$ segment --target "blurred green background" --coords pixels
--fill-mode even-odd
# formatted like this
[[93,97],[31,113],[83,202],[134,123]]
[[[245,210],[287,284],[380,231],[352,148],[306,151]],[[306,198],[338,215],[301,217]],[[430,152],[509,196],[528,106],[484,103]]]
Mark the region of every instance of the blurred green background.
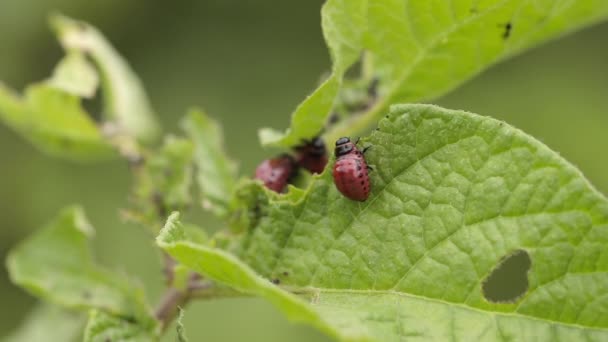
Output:
[[[115,0],[93,1],[61,0],[0,0],[0,80],[17,89],[47,76],[63,53],[47,26],[47,14],[54,10],[88,21],[100,28],[130,62],[145,84],[153,103],[168,131],[177,132],[176,123],[191,105],[201,105],[224,124],[229,152],[239,161],[243,174],[251,174],[257,162],[268,154],[258,147],[256,131],[261,125],[284,129],[289,121],[289,114],[303,97],[314,88],[321,74],[329,69],[329,59],[321,34],[319,13],[322,1],[191,1]],[[456,109],[463,109],[505,120],[541,140],[580,168],[600,191],[608,194],[608,163],[605,150],[608,145],[608,49],[605,43],[608,27],[605,23],[547,44],[495,67],[434,103]],[[146,285],[151,303],[157,300],[163,285],[158,256],[151,239],[138,228],[119,221],[116,206],[125,207],[131,180],[125,163],[119,161],[86,165],[55,160],[39,153],[6,127],[0,125],[0,252],[3,259],[10,247],[50,219],[65,205],[81,202],[98,232],[94,244],[101,263],[139,277]],[[323,341],[325,337],[309,328],[290,324],[270,305],[258,299],[233,299],[194,303],[188,307],[185,320],[187,332],[192,341]],[[4,268],[0,274],[0,335],[10,332],[36,303],[34,299],[10,284]],[[198,224],[216,230],[217,223],[200,216]]]

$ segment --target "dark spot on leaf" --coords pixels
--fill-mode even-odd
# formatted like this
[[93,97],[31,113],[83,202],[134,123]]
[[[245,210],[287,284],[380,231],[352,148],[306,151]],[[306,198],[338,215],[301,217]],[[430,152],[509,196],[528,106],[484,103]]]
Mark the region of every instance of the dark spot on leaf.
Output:
[[279,285],[280,283],[280,279],[276,278],[274,279],[272,279],[271,282],[276,285]]
[[[252,209],[247,211],[246,213],[250,221],[249,223],[249,227],[257,227],[259,221],[263,215],[262,207],[260,206],[259,202],[254,205]],[[237,215],[243,215],[243,214],[242,210],[241,212],[237,212]]]
[[380,81],[378,77],[374,77],[370,83],[367,89],[368,96],[372,98],[373,99],[377,98],[378,94],[378,89],[379,81]]
[[340,118],[339,113],[337,112],[333,112],[330,116],[328,122],[330,125],[339,122]]
[[513,302],[525,294],[528,288],[528,279],[527,274],[531,266],[531,259],[528,253],[524,250],[517,250],[512,253],[502,258],[502,259],[492,272],[484,281],[482,285],[482,291],[485,298],[491,302]]
[[111,339],[109,338],[105,338],[104,342],[111,342]]
[[508,22],[508,23],[504,25],[505,30],[504,31],[502,37],[505,40],[507,40],[510,36],[513,26],[511,22]]
[[283,276],[289,276],[289,273],[286,271],[284,271],[283,274]]
[[359,183],[362,185],[366,184],[365,183],[363,180]]
[[470,13],[474,14],[478,13],[478,11],[476,7],[472,7],[470,10]]
[[121,318],[125,321],[133,324],[137,323],[137,321],[135,317],[131,316],[126,316],[122,317],[121,315]]
[[87,300],[92,298],[92,293],[86,290],[81,293],[82,298],[87,299]]

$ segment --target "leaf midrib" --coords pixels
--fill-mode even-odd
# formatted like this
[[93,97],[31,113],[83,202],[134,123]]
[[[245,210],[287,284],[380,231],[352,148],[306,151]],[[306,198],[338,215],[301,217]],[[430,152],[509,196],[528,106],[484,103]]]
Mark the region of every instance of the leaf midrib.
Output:
[[[334,293],[339,294],[346,294],[363,296],[370,295],[391,295],[435,303],[445,305],[449,307],[456,307],[484,314],[496,315],[528,320],[533,320],[550,324],[558,324],[567,327],[583,330],[587,332],[590,330],[595,330],[604,333],[608,333],[608,328],[580,325],[580,324],[555,321],[535,316],[525,315],[518,312],[509,312],[489,310],[485,310],[478,308],[469,306],[463,303],[458,303],[446,301],[441,299],[417,295],[403,292],[388,290],[367,290],[345,289],[338,289],[311,287],[300,288],[290,287],[289,291],[297,295],[317,295],[325,293],[330,294]],[[323,304],[314,304],[309,301],[309,305],[314,307],[319,306],[323,306]]]

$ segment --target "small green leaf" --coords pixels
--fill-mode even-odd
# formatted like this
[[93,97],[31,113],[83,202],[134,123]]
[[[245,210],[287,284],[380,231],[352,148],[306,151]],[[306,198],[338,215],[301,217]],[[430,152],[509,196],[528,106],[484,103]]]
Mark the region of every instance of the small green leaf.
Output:
[[[79,98],[56,88],[57,84],[51,85],[42,83],[28,86],[22,99],[0,83],[0,119],[42,151],[48,154],[68,159],[86,161],[105,159],[115,155],[114,149],[105,141],[96,125],[82,108]],[[57,75],[55,82],[59,79],[66,79]],[[78,88],[81,92],[85,88]]]
[[133,285],[126,279],[95,264],[86,239],[93,234],[93,229],[86,219],[81,209],[76,207],[63,210],[56,219],[14,248],[7,257],[7,267],[12,281],[42,299],[70,308],[87,310],[95,308],[150,324],[154,321],[149,315],[142,289]]
[[85,321],[81,314],[70,312],[53,305],[41,303],[32,310],[21,324],[15,331],[1,341],[8,342],[56,341],[73,342],[81,340],[82,336],[82,331]]
[[324,4],[322,11],[322,21],[325,39],[329,48],[333,63],[331,75],[307,98],[298,106],[293,114],[290,127],[284,134],[268,128],[260,130],[260,140],[263,145],[289,147],[299,144],[302,139],[308,139],[321,133],[340,87],[344,73],[358,58],[361,52],[361,47],[365,25],[365,2],[358,0],[338,0],[336,1],[329,1]]
[[195,147],[194,155],[194,159],[197,169],[196,179],[200,188],[201,194],[203,201],[203,207],[211,210],[218,215],[222,215],[226,214],[229,207],[236,180],[236,165],[227,155],[225,151],[221,126],[202,111],[197,109],[192,109],[182,122],[182,127],[193,142]]
[[105,313],[101,311],[93,310],[89,316],[89,320],[85,329],[83,342],[106,342],[110,341],[133,342],[142,342],[159,341],[158,334],[153,328],[147,326],[143,326],[137,323],[120,317]]
[[84,22],[75,20],[59,15],[51,16],[51,24],[64,48],[68,51],[76,50],[86,54],[96,63],[102,79],[105,115],[108,119],[116,121],[120,128],[126,133],[146,142],[152,141],[158,137],[160,129],[142,84],[139,79],[127,63],[96,28]]
[[66,56],[60,62],[55,69],[52,77],[47,82],[47,84],[71,94],[79,97],[90,98],[94,96],[99,84],[99,77],[95,68],[80,51],[73,50],[68,52]]
[[191,203],[190,189],[192,181],[192,163],[194,147],[190,140],[171,136],[167,136],[163,145],[157,153],[150,154],[144,162],[143,167],[136,169],[137,174],[134,195],[134,211],[128,213],[134,218],[157,232],[169,213],[175,210],[180,210],[187,206]]
[[177,342],[187,342],[187,339],[185,333],[185,329],[182,321],[183,321],[184,314],[185,310],[180,307],[179,310],[179,314],[177,318],[176,326],[177,338]]
[[209,242],[209,238],[205,230],[201,227],[197,225],[189,223],[183,223],[183,227],[184,229],[187,233],[191,241],[202,244],[205,244]]
[[290,128],[284,133],[268,128],[259,129],[259,138],[262,145],[267,146],[279,146],[288,147],[296,145],[303,139],[308,139],[320,134],[339,88],[341,76],[334,73],[318,88],[298,106],[292,116]]
[[[348,200],[336,190],[330,171],[315,177],[306,191],[266,197],[258,202],[256,210],[265,213],[229,249],[236,256],[225,254],[183,240],[162,246],[183,264],[235,288],[248,284],[246,291],[266,297],[281,308],[276,291],[253,290],[254,286],[264,286],[262,281],[250,282],[254,275],[222,278],[214,268],[226,269],[249,266],[261,277],[279,284],[309,302],[291,309],[305,311],[313,325],[326,324],[343,340],[393,341],[415,336],[428,340],[520,340],[534,336],[540,340],[554,340],[559,337],[571,340],[606,340],[608,336],[608,200],[596,191],[575,168],[546,146],[520,131],[499,121],[460,111],[452,111],[429,105],[396,105],[369,138],[364,138],[359,146],[374,146],[365,156],[374,169],[370,174],[372,189],[369,199],[364,203]],[[491,302],[484,297],[483,283],[498,265],[516,251],[525,251],[530,259],[527,291],[513,302]]]

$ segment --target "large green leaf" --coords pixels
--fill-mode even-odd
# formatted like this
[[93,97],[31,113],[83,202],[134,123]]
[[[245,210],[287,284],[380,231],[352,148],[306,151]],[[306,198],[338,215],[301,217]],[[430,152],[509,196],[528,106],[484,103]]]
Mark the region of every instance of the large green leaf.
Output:
[[128,64],[97,29],[86,23],[58,15],[51,17],[51,23],[63,47],[69,52],[74,50],[87,54],[97,65],[102,81],[105,114],[108,119],[115,120],[121,130],[143,141],[152,141],[160,134],[160,129],[142,84]]
[[329,141],[343,135],[354,135],[366,130],[394,103],[418,101],[438,97],[497,62],[542,42],[605,19],[608,15],[608,2],[601,0],[492,0],[482,1],[460,0],[440,0],[418,1],[394,0],[373,1],[365,0],[328,0],[322,10],[323,29],[334,64],[332,76],[301,104],[294,114],[290,128],[285,136],[267,130],[261,132],[262,143],[288,147],[299,143],[301,138],[309,138],[319,133],[331,109],[344,72],[364,50],[366,72],[379,77],[379,99],[366,113],[358,113],[340,124],[329,133]]
[[[88,161],[108,158],[116,154],[113,149],[104,139],[97,126],[83,109],[78,97],[59,88],[66,86],[67,76],[55,76],[50,82],[31,85],[27,88],[22,99],[0,83],[0,119],[42,151],[51,155],[76,160]],[[91,83],[90,81],[83,81],[83,87],[78,87],[75,83],[71,83],[73,92],[90,91]],[[60,65],[58,73],[64,74],[67,67]],[[72,61],[67,65],[73,65]]]
[[133,342],[147,342],[158,341],[158,333],[150,326],[146,327],[131,321],[99,311],[91,311],[84,335],[83,342],[106,342],[110,341]]
[[147,325],[155,324],[148,311],[142,289],[134,285],[124,277],[113,273],[95,264],[87,243],[87,237],[93,234],[93,230],[80,208],[67,208],[60,213],[56,219],[14,248],[7,257],[7,267],[12,281],[40,298],[66,307],[78,309],[100,309],[110,313],[130,318]]
[[438,97],[499,61],[536,45],[545,40],[555,38],[584,26],[595,23],[608,17],[608,2],[601,0],[492,0],[488,1],[448,0],[417,1],[390,0],[386,1],[367,1],[368,30],[363,48],[371,55],[375,72],[380,78],[380,100],[366,114],[346,120],[333,134],[331,138],[363,131],[374,125],[392,103],[414,102]]
[[[336,190],[329,172],[316,176],[304,194],[299,191],[267,198],[251,210],[264,213],[231,250],[243,263],[230,255],[212,251],[217,260],[212,260],[208,247],[196,245],[174,231],[172,244],[162,246],[182,263],[239,290],[265,296],[285,311],[302,310],[316,326],[325,325],[341,339],[390,341],[411,337],[439,340],[579,339],[606,340],[608,334],[608,201],[591,186],[575,168],[541,143],[502,122],[464,112],[447,110],[428,105],[400,105],[394,107],[362,145],[374,145],[366,157],[376,170],[370,173],[372,188],[370,198],[362,203],[349,200]],[[495,303],[484,298],[482,284],[495,267],[515,251],[524,251],[531,259],[527,292],[513,302]],[[308,305],[279,302],[288,292],[254,290],[250,278],[272,280],[308,301]],[[232,267],[218,265],[231,259]],[[216,275],[215,267],[226,271]]]
[[200,110],[192,109],[181,123],[182,127],[194,144],[194,159],[197,169],[196,178],[199,186],[204,208],[210,209],[217,214],[222,215],[226,213],[229,207],[229,203],[235,186],[237,168],[235,163],[228,157],[224,147],[223,135],[221,126],[204,112]]

